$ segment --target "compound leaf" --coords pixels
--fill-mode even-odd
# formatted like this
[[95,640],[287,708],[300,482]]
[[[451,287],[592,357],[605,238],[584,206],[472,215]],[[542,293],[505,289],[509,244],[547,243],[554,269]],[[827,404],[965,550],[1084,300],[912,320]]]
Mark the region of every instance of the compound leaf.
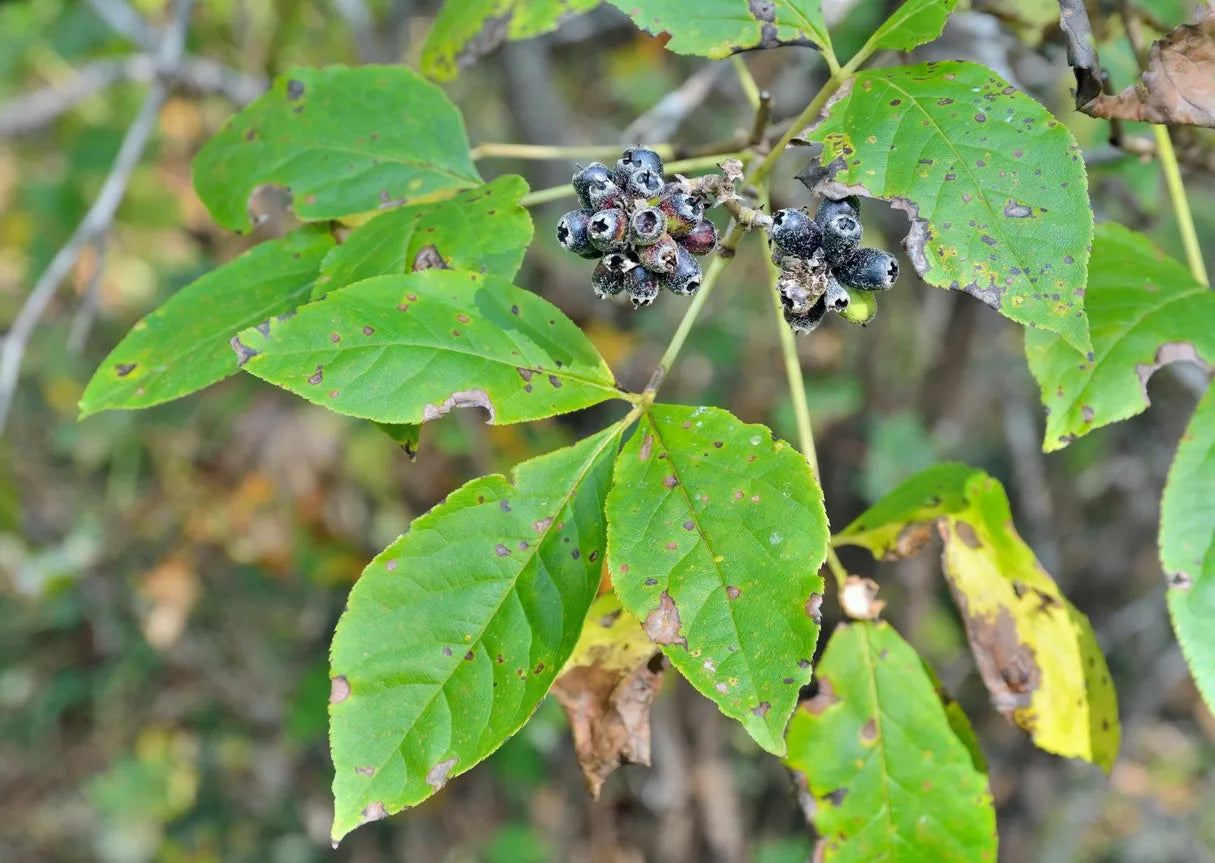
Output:
[[103,410],[141,408],[163,403],[209,386],[238,371],[228,342],[234,334],[271,316],[286,313],[307,301],[323,257],[334,245],[327,230],[305,226],[282,238],[264,242],[187,285],[138,323],[109,354],[88,383],[80,402],[81,418]]
[[446,201],[391,209],[360,225],[325,257],[314,293],[318,295],[378,275],[409,272],[438,262],[424,260],[430,249],[446,267],[477,271],[510,281],[517,273],[533,232],[530,216],[518,203],[529,187],[519,176],[505,175],[488,184],[459,193]]
[[995,861],[997,845],[995,813],[984,772],[975,762],[967,743],[956,734],[952,724],[960,713],[950,718],[916,652],[886,623],[857,622],[836,627],[818,665],[819,693],[799,707],[789,725],[787,763],[801,778],[814,801],[813,821],[821,838],[816,861],[883,861],[913,863],[920,861]]
[[320,69],[297,68],[278,78],[270,90],[227,121],[198,154],[193,164],[194,187],[218,224],[231,229],[250,229],[249,197],[260,185],[271,184],[289,189],[295,214],[303,220],[333,219],[409,203],[481,184],[470,157],[467,137],[461,116],[439,88],[405,66],[366,66],[355,69],[333,66]]
[[330,713],[335,802],[334,841],[362,824],[416,804],[490,754],[527,721],[573,650],[600,581],[605,540],[603,505],[621,429],[619,424],[575,445],[519,464],[511,482],[499,475],[477,479],[457,490],[372,561],[354,587],[333,639]]
[[1215,293],[1200,283],[1181,264],[1154,248],[1147,238],[1115,223],[1097,225],[1086,304],[1092,338],[1092,352],[1082,359],[1049,333],[1026,331],[1025,349],[1030,368],[1039,384],[1047,411],[1044,451],[1055,451],[1091,430],[1139,414],[1148,407],[1147,381],[1157,368],[1174,361],[1191,360],[1215,369]]
[[1161,506],[1160,543],[1161,561],[1169,580],[1168,603],[1175,631],[1194,678],[1208,705],[1215,707],[1215,631],[1210,623],[1215,619],[1215,393],[1209,388],[1198,406],[1179,446],[1170,471]]
[[862,72],[840,91],[824,119],[805,136],[824,145],[822,161],[833,177],[822,188],[833,195],[858,194],[887,200],[911,214],[914,224],[904,244],[916,269],[930,284],[971,294],[1017,322],[1057,333],[1077,351],[1090,349],[1083,300],[1093,228],[1084,164],[1072,135],[1037,102],[984,67],[968,62],[943,62]]
[[823,586],[818,570],[826,555],[828,532],[821,491],[803,456],[762,426],[745,424],[723,409],[659,405],[646,414],[618,458],[613,486],[607,501],[610,573],[624,608],[643,621],[643,627],[681,673],[727,715],[737,719],[762,747],[780,755],[784,750],[784,728],[796,704],[799,687],[807,683],[819,629],[817,608]]
[[697,55],[720,59],[742,51],[786,45],[799,45],[823,49],[831,44],[819,0],[706,0],[693,4],[677,0],[610,0],[642,29],[654,35],[669,34],[666,49],[676,53]]
[[422,48],[421,67],[426,76],[438,81],[454,81],[459,71],[508,40],[527,39],[553,30],[567,17],[598,6],[599,0],[462,0],[441,6]]
[[1108,669],[1087,618],[1070,604],[1013,527],[1008,500],[1000,483],[982,471],[959,465],[938,465],[908,480],[837,535],[835,543],[861,546],[886,559],[915,551],[927,541],[934,522],[944,542],[943,563],[949,585],[965,625],[972,652],[996,707],[1030,733],[1038,747],[1066,756],[1083,758],[1109,770],[1116,756],[1119,738],[1116,698]]
[[869,40],[867,48],[873,51],[885,49],[901,51],[909,51],[918,46],[936,39],[941,33],[948,17],[956,5],[957,0],[907,0],[875,31]]
[[570,412],[621,395],[610,370],[581,330],[545,299],[498,279],[466,271],[432,269],[410,274],[380,276],[353,284],[306,306],[290,317],[275,319],[241,333],[232,344],[246,371],[336,412],[392,424],[424,422],[439,417],[455,407],[483,407],[490,423],[505,424]]

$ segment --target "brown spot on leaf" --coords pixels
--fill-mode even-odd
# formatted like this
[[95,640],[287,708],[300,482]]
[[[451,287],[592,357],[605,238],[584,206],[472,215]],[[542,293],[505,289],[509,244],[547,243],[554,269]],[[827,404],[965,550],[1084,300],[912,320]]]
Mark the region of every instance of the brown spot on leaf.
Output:
[[605,779],[622,763],[650,764],[651,741],[650,728],[650,710],[661,680],[661,663],[654,667],[648,659],[629,669],[615,669],[604,665],[576,666],[563,673],[553,685],[552,693],[565,711],[570,724],[577,758],[592,797],[596,797]]
[[823,601],[823,595],[819,593],[812,593],[804,606],[806,615],[817,625],[821,625],[821,613]]
[[361,824],[384,819],[387,814],[384,804],[380,801],[376,801],[369,804],[361,810]]
[[552,387],[557,388],[561,388],[563,385],[562,381],[555,375],[551,374],[547,377]]
[[662,485],[666,488],[670,489],[675,487],[678,485],[678,481],[674,475],[665,475],[662,480]]
[[547,517],[533,523],[532,527],[535,533],[541,534],[548,530],[553,521],[552,517]]
[[741,595],[741,591],[738,587],[730,585],[726,585],[726,591],[728,598],[732,600],[737,599]]
[[758,704],[749,711],[754,715],[761,717],[765,717],[771,706],[769,701],[763,701]]
[[303,83],[296,79],[292,79],[287,82],[286,96],[289,102],[297,101],[304,94],[305,88]]
[[664,590],[660,596],[659,605],[648,614],[643,622],[643,628],[647,635],[656,643],[662,645],[675,645],[687,648],[687,639],[679,634],[681,620],[676,604],[670,596],[668,591]]
[[366,776],[373,776],[375,772],[375,766],[365,766],[363,767],[356,767],[354,771],[358,774]]
[[973,527],[968,523],[960,520],[956,522],[955,531],[959,539],[966,545],[971,548],[976,549],[981,547],[981,543]]
[[876,741],[878,736],[876,721],[874,718],[869,718],[862,726],[860,730],[860,737],[862,744],[869,745]]
[[241,367],[251,358],[261,353],[243,344],[237,336],[233,336],[229,341],[230,346],[237,355],[238,359],[237,366]]
[[128,375],[137,368],[137,364],[133,363],[125,364],[127,363],[120,363],[115,366],[118,377],[124,377]]
[[418,272],[433,269],[451,269],[434,244],[429,244],[421,248],[415,256],[412,265],[412,272]]
[[839,702],[839,698],[835,694],[830,679],[826,677],[820,677],[818,691],[816,695],[809,699],[802,702],[799,707],[814,716],[818,716],[825,712],[831,706]]
[[425,778],[426,783],[436,791],[440,790],[447,782],[449,774],[457,762],[459,758],[453,757],[439,762],[427,771]]
[[639,447],[638,456],[638,461],[645,461],[649,459],[652,453],[653,437],[649,434],[645,434]]
[[351,694],[351,689],[345,675],[337,675],[331,679],[331,690],[329,698],[329,704],[339,704],[346,700]]
[[1020,203],[1015,200],[1010,198],[1005,205],[1003,212],[1006,218],[1028,218],[1032,216],[1032,208]]
[[373,327],[368,325],[363,327],[362,331],[365,336],[370,336],[374,334],[375,330]]
[[423,411],[423,421],[431,421],[444,415],[454,408],[473,407],[479,407],[485,409],[489,415],[487,423],[492,424],[494,420],[495,410],[487,392],[481,389],[470,389],[455,392],[440,405],[426,404]]
[[312,385],[319,385],[323,380],[323,365],[318,365],[313,375],[308,378],[307,382]]
[[501,543],[496,545],[495,550],[497,556],[502,557],[509,556],[511,553],[510,549],[505,545]]

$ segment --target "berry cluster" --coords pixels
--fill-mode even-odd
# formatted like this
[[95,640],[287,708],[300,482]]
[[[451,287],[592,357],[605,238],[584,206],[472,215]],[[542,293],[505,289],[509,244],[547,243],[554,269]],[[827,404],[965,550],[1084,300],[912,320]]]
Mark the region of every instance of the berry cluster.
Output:
[[665,182],[662,159],[652,150],[638,147],[626,149],[612,170],[598,161],[578,170],[571,179],[583,208],[566,213],[557,224],[556,235],[561,246],[585,258],[600,259],[591,277],[592,288],[601,299],[625,292],[636,308],[651,304],[663,286],[674,294],[690,295],[701,286],[702,270],[694,256],[706,255],[716,247],[717,237],[713,224],[704,218],[705,201],[682,180]]
[[774,261],[782,270],[777,286],[784,308],[785,319],[795,331],[806,333],[818,328],[827,312],[836,312],[852,323],[866,324],[876,315],[877,303],[873,292],[890,290],[898,276],[898,264],[894,256],[882,250],[860,247],[862,228],[859,215],[859,201],[855,196],[838,200],[824,199],[812,219],[805,209],[784,209],[773,214],[771,234]]

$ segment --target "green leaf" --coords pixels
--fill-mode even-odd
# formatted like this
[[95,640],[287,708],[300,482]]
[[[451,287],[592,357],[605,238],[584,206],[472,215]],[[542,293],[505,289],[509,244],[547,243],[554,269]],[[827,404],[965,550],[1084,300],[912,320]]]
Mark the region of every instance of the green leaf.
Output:
[[928,541],[934,523],[944,541],[943,566],[980,672],[997,708],[1031,734],[1037,746],[1064,756],[1083,758],[1109,770],[1117,754],[1119,731],[1116,698],[1108,670],[1088,620],[1070,604],[1014,528],[1007,498],[1001,484],[980,470],[949,464],[937,466],[908,480],[837,535],[835,544],[863,546],[879,558],[890,559],[912,554]]
[[289,311],[308,300],[323,256],[334,246],[327,230],[304,226],[279,239],[267,241],[192,282],[135,325],[95,372],[80,400],[81,419],[102,410],[141,408],[159,404],[207,387],[238,371],[228,341],[244,328]]
[[1215,615],[1215,456],[1215,391],[1208,389],[1196,410],[1178,449],[1170,471],[1161,506],[1160,543],[1161,561],[1169,580],[1168,603],[1175,631],[1194,678],[1208,705],[1215,707],[1215,631],[1211,628]]
[[901,51],[909,51],[940,36],[946,21],[956,5],[957,0],[907,0],[873,33],[866,46],[867,52],[885,49]]
[[1160,366],[1185,358],[1215,369],[1215,293],[1195,280],[1183,265],[1161,253],[1143,236],[1115,223],[1097,225],[1086,304],[1094,349],[1082,359],[1049,333],[1026,331],[1025,349],[1031,371],[1038,382],[1047,411],[1044,451],[1054,451],[1092,430],[1141,413],[1148,406],[1147,381]]
[[641,29],[656,36],[666,33],[670,38],[665,48],[676,53],[697,55],[720,59],[742,51],[786,45],[800,45],[822,49],[830,47],[830,40],[819,0],[706,0],[693,4],[680,0],[611,0],[612,4],[634,20]]
[[411,460],[416,458],[420,442],[421,428],[419,424],[407,423],[403,424],[381,423],[377,422],[373,424],[387,435],[407,453]]
[[508,281],[516,275],[534,232],[529,214],[517,203],[529,188],[523,178],[507,174],[486,185],[460,193],[449,200],[388,210],[358,227],[325,257],[314,293],[320,294],[373,276],[413,271],[422,251],[432,246],[448,267],[482,272]]
[[442,4],[422,48],[421,69],[430,78],[440,81],[455,80],[460,69],[470,65],[505,41],[531,38],[554,30],[568,17],[598,6],[599,0],[463,0]]
[[764,748],[780,755],[784,750],[784,728],[796,704],[799,687],[807,683],[818,634],[817,604],[810,599],[823,590],[818,570],[826,556],[828,533],[821,491],[804,457],[761,425],[747,425],[722,409],[659,405],[646,414],[618,458],[614,482],[607,504],[610,575],[625,608],[643,621],[645,630],[688,680],[742,726]]
[[506,424],[566,413],[622,395],[608,367],[581,330],[545,299],[498,279],[464,271],[434,269],[410,274],[374,277],[346,287],[300,309],[296,315],[241,332],[234,345],[247,371],[336,412],[386,423],[419,423],[442,416],[454,407],[480,406],[489,412],[489,423]]
[[330,712],[335,804],[334,841],[358,826],[420,802],[494,751],[528,720],[574,648],[600,581],[605,543],[603,503],[622,426],[618,424],[576,445],[520,464],[511,483],[499,474],[473,480],[412,524],[411,529],[372,561],[352,590],[333,640]]
[[1083,306],[1092,223],[1084,164],[1072,135],[1037,102],[984,67],[968,62],[943,62],[862,72],[841,90],[825,118],[805,136],[824,145],[822,161],[835,176],[824,188],[832,194],[857,194],[889,200],[912,216],[914,224],[904,244],[916,269],[931,285],[970,293],[1016,322],[1057,333],[1077,350],[1088,351],[1089,341]]
[[192,167],[197,194],[220,225],[234,230],[251,228],[248,199],[258,186],[272,184],[290,189],[295,214],[304,221],[333,219],[376,210],[387,205],[403,205],[482,183],[471,160],[463,119],[439,88],[404,66],[366,66],[355,69],[335,66],[319,69],[297,68],[278,78],[270,90],[231,119],[200,151]]
[[940,699],[916,652],[888,624],[859,622],[836,627],[818,665],[819,694],[802,705],[789,724],[787,764],[801,776],[814,799],[813,820],[821,839],[816,861],[846,861],[965,861],[996,860],[997,841],[995,812],[984,772],[975,765],[966,743],[956,735]]

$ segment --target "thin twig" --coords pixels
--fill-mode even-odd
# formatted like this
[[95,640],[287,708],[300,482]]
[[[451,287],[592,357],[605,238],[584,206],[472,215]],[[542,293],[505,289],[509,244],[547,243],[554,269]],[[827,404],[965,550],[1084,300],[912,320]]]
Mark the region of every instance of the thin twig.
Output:
[[[33,288],[19,312],[0,349],[0,434],[4,428],[11,408],[28,339],[62,281],[70,274],[84,248],[108,230],[123,198],[132,173],[140,161],[169,90],[169,74],[154,80],[138,114],[129,127],[111,169],[96,199],[68,241],[56,254]],[[194,0],[177,0],[172,19],[163,37],[158,55],[159,68],[171,73],[182,61],[185,34]]]
[[114,32],[128,39],[145,51],[156,52],[160,38],[155,29],[131,6],[124,0],[87,0],[89,6]]
[[99,304],[99,296],[103,278],[108,244],[106,234],[100,234],[91,244],[94,250],[93,265],[83,297],[72,322],[66,344],[69,354],[76,356],[82,352],[95,319]]
[[622,140],[631,144],[668,139],[678,128],[689,114],[703,103],[712,91],[718,78],[726,66],[721,63],[713,63],[702,67],[688,78],[682,85],[666,95],[650,109],[636,118],[622,133]]
[[185,56],[178,67],[158,74],[156,55],[138,54],[123,58],[99,60],[81,67],[70,80],[62,84],[43,87],[22,96],[0,108],[0,137],[18,136],[38,131],[81,102],[120,82],[149,83],[160,75],[173,84],[197,93],[222,95],[241,107],[262,95],[268,85],[265,79],[249,75],[208,58]]

